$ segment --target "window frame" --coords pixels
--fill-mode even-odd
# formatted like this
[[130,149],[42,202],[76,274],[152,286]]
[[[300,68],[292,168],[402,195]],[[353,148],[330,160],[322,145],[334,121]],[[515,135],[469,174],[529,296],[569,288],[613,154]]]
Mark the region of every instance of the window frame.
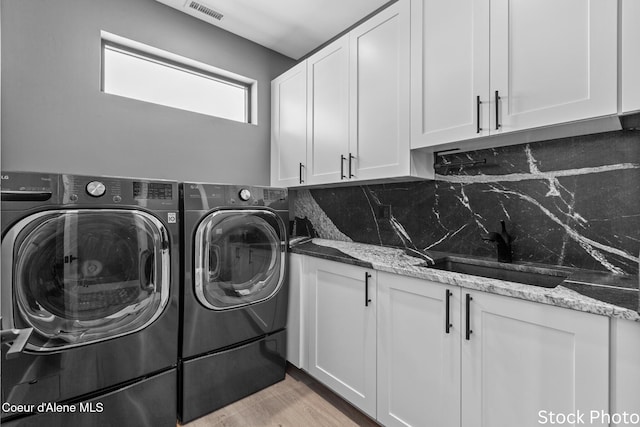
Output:
[[[257,81],[202,63],[148,46],[102,31],[100,51],[101,58],[100,71],[100,91],[106,94],[113,95],[162,106],[232,121],[249,124],[257,124],[256,99]],[[154,102],[112,93],[105,91],[105,49],[160,65],[232,86],[244,90],[245,97],[244,102],[244,120],[241,121],[206,113],[189,110],[171,105],[159,104]]]

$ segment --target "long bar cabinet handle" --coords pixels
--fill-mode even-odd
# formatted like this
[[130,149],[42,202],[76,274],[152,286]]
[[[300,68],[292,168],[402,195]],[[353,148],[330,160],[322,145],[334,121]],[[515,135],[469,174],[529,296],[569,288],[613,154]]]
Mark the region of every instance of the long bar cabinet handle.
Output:
[[470,307],[472,299],[471,295],[467,293],[466,296],[466,318],[465,335],[465,339],[470,341],[470,337],[473,332],[471,329],[470,320]]
[[303,170],[304,166],[302,162],[300,162],[299,165],[299,183],[302,184],[304,183],[303,174]]
[[482,130],[480,122],[480,112],[482,101],[481,103],[480,96],[476,96],[476,115],[477,125],[477,129],[476,133],[479,134]]
[[344,162],[346,159],[344,155],[341,155],[341,168],[340,166],[341,174],[341,180],[346,178],[346,176],[344,174]]
[[352,160],[356,158],[351,154],[353,153],[349,153],[349,169],[348,167],[349,174],[349,178],[353,178],[355,176],[352,172]]
[[448,288],[446,291],[446,297],[445,314],[446,320],[445,327],[445,331],[448,335],[450,333],[450,329],[453,325],[450,322],[450,298],[452,294],[452,293]]
[[500,95],[499,97],[499,92],[497,89],[495,92],[495,121],[496,125],[495,129],[498,130],[501,126],[499,119],[499,102],[501,99]]
[[365,307],[369,307],[368,306],[371,301],[370,297],[369,299],[369,294],[368,290],[369,286],[369,279],[371,276],[371,274],[367,272],[365,272]]

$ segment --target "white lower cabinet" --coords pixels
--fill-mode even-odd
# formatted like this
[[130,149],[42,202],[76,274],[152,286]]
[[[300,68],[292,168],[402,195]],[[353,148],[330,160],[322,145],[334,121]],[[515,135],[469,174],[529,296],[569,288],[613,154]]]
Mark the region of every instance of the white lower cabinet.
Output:
[[[587,425],[604,426],[608,424],[588,419],[592,410],[608,411],[609,321],[607,317],[486,293],[463,289],[462,300],[465,323],[462,344],[462,427],[529,427],[554,424],[579,425],[580,414]],[[469,339],[466,338],[466,322],[469,318]]]
[[[588,421],[592,409],[608,412],[608,354],[609,318],[483,292],[466,290],[433,282],[378,272],[378,420],[386,426],[527,427],[551,423],[581,416]],[[596,421],[590,425],[607,425]]]
[[376,412],[376,271],[351,265],[315,258],[308,258],[305,267],[305,278],[308,289],[308,316],[309,373],[365,413],[375,419]]
[[[640,412],[640,322],[636,322],[622,319],[612,319],[611,326],[611,403],[611,426],[619,426],[639,424]],[[626,412],[628,418],[624,418]]]
[[306,288],[303,284],[302,276],[303,272],[303,267],[306,257],[298,254],[289,254],[289,268],[288,275],[289,291],[286,334],[287,342],[287,360],[299,369],[306,369],[308,359],[306,341],[306,308],[304,302],[306,298],[305,292]]
[[608,414],[617,408],[624,409],[638,404],[638,380],[636,335],[640,336],[640,326],[632,322],[622,324],[617,335],[627,337],[618,339],[617,370],[611,371],[617,385],[618,401],[609,409],[609,321],[608,317],[443,284],[305,256],[303,279],[307,308],[308,372],[362,411],[386,426],[497,427],[529,427],[552,424],[607,426],[607,419],[591,419],[592,410]]
[[[460,320],[460,289],[456,286],[446,286],[438,283],[386,273],[378,272],[378,421],[387,426],[436,426],[443,427],[460,425],[460,350],[462,326]],[[447,306],[450,319],[447,323]]]

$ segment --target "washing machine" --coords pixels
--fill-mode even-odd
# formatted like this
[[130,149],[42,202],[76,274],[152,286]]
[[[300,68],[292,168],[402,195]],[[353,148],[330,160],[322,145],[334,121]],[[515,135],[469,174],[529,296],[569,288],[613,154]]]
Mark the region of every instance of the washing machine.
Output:
[[286,189],[251,186],[192,183],[181,183],[184,247],[181,324],[181,348],[179,368],[179,420],[184,423],[191,421],[283,379],[285,375],[285,329],[288,298],[287,271],[287,242],[288,202]]
[[2,425],[13,426],[175,426],[177,415],[177,368],[179,313],[179,183],[169,181],[36,173],[2,172],[2,225],[0,311],[2,319],[1,385],[2,395]]

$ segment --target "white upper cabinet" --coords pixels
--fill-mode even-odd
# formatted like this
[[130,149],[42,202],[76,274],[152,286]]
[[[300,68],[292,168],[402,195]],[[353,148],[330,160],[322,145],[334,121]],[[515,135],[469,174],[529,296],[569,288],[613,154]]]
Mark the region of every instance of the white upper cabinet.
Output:
[[412,0],[411,5],[411,140],[412,148],[416,148],[488,135],[488,108],[482,108],[481,102],[486,103],[489,92],[489,10],[487,1],[470,0],[450,1],[426,0]]
[[307,120],[306,116],[307,102],[307,62],[302,62],[272,81],[271,85],[272,101],[271,158],[271,185],[281,187],[300,185],[304,183],[305,175],[307,148]]
[[517,0],[469,0],[453,2],[442,2],[435,0],[412,0],[412,148],[428,147],[455,141],[575,121],[617,113],[617,0]]
[[409,133],[409,47],[410,43],[409,20],[409,0],[401,0],[376,15],[347,34],[308,58],[308,164],[308,185],[398,177],[412,175]]
[[613,114],[617,114],[617,0],[518,0],[491,0],[490,75],[491,81],[488,101],[494,106],[490,110],[490,132],[498,133],[519,130]]
[[341,176],[345,175],[346,162],[341,159],[349,152],[349,36],[345,35],[317,53],[308,58],[308,115],[307,119],[308,127],[308,172],[309,184],[320,184],[339,181]]
[[[295,127],[295,139],[283,131],[283,94],[278,95],[277,90],[289,72],[274,81],[272,156],[272,185],[313,185],[388,178],[415,177],[429,177],[431,158],[411,152],[409,127],[410,123],[410,0],[399,0],[305,60],[307,67],[306,94],[299,98],[296,120],[303,121],[289,124]],[[302,138],[297,136],[304,127],[306,131],[306,160],[299,160],[283,150]],[[306,103],[306,118],[301,118],[302,102]],[[284,159],[288,159],[292,164],[284,165]]]
[[410,38],[409,23],[409,0],[401,0],[378,14],[352,31],[350,35],[351,60],[350,67],[350,113],[351,131],[349,156],[354,156],[350,160],[351,178],[360,180],[402,176],[410,175],[409,110],[409,66],[410,62],[409,51]]
[[621,95],[622,113],[640,110],[640,68],[640,1],[636,0],[622,0],[622,17],[621,30],[622,34],[621,43],[622,90]]
[[[289,75],[292,70],[274,81],[272,169],[272,185],[313,185],[403,177],[433,177],[432,160],[425,151],[411,149],[439,146],[450,143],[614,115],[618,113],[618,0],[399,0],[307,59],[306,86],[297,101],[281,106],[288,94],[302,91],[302,74]],[[622,82],[621,105],[624,112],[640,110],[640,80],[634,77],[640,73],[640,26],[634,25],[633,18],[640,15],[640,0],[622,0]],[[304,138],[306,153],[300,143]],[[472,148],[473,140],[464,148]]]

